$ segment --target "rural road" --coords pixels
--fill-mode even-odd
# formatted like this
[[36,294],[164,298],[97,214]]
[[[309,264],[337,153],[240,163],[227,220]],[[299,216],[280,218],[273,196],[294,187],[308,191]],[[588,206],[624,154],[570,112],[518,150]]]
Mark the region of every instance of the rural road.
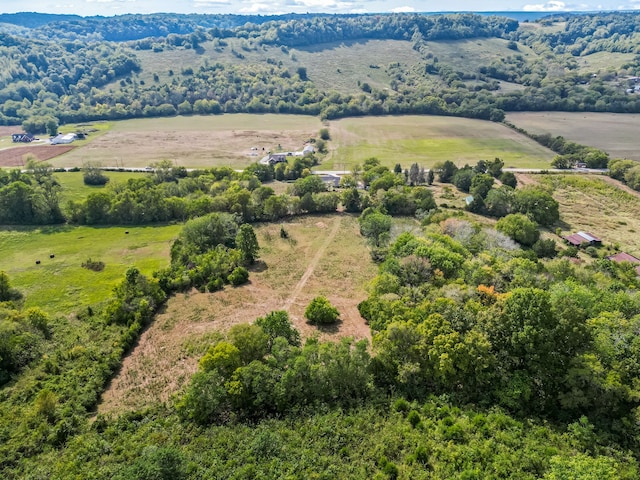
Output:
[[[541,173],[545,172],[554,173],[596,174],[606,174],[609,169],[591,169],[585,168],[563,169],[540,169],[518,168],[512,168],[508,167],[501,170],[516,173]],[[148,167],[101,167],[102,170],[109,171],[145,172],[153,172],[154,168]],[[351,171],[347,170],[313,170],[312,173],[316,175],[338,175],[338,176],[351,174]],[[201,170],[199,169],[185,169],[189,171]],[[70,171],[74,168],[65,168],[66,171]],[[244,170],[235,170],[241,172]]]

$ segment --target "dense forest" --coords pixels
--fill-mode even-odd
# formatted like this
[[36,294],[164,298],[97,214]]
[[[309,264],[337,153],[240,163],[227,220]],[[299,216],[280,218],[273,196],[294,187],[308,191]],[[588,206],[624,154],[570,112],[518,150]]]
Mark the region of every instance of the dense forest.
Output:
[[[546,17],[534,23],[521,23],[504,17],[469,14],[426,15],[410,14],[369,15],[294,15],[274,17],[183,15],[128,15],[115,17],[59,18],[3,15],[0,27],[0,124],[43,125],[38,119],[53,119],[60,123],[197,113],[268,112],[319,115],[328,118],[358,115],[415,113],[456,115],[501,121],[506,111],[539,110],[640,112],[640,97],[633,90],[633,79],[640,71],[638,43],[638,13],[613,13]],[[390,80],[387,88],[368,84],[365,72],[361,81],[347,92],[321,88],[295,56],[295,49],[358,40],[390,40],[407,42],[420,55],[418,62],[370,66],[382,70]],[[432,46],[464,40],[501,40],[503,48],[482,64],[461,69],[453,51],[446,56],[434,55]],[[578,60],[601,51],[628,55],[628,61],[611,68],[579,68]],[[197,53],[193,63],[174,70],[162,64],[164,54],[181,51]],[[155,54],[156,62],[144,63],[142,54]],[[502,81],[515,86],[505,91],[501,87]]]

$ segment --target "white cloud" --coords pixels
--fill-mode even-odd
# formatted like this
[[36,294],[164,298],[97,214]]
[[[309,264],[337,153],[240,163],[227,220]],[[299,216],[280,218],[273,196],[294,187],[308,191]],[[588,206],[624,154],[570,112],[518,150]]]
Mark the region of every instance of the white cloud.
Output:
[[228,0],[194,0],[194,4],[199,7],[206,7],[212,5],[230,5],[230,1]]
[[394,13],[412,13],[416,11],[415,8],[408,6],[402,6],[394,8],[391,11]]
[[318,9],[341,10],[346,11],[352,7],[353,3],[349,2],[345,2],[332,0],[293,0],[295,5],[310,9]]
[[565,3],[560,1],[550,1],[545,4],[531,4],[522,6],[523,11],[534,11],[545,12],[564,11],[568,10]]
[[248,13],[252,14],[265,13],[272,13],[274,6],[269,4],[263,3],[252,3],[248,6],[240,8],[240,13]]

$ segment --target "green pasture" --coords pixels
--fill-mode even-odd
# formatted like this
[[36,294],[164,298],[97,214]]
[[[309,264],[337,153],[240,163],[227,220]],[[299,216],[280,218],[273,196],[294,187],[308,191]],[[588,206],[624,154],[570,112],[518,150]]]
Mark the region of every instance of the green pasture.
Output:
[[[0,228],[0,270],[6,271],[13,285],[25,295],[26,306],[38,306],[53,314],[68,314],[86,306],[104,301],[129,267],[134,265],[147,275],[168,265],[170,245],[181,229],[181,225],[164,226],[100,227],[72,226]],[[105,262],[104,271],[96,272],[84,268],[80,265],[89,258]],[[36,265],[37,260],[41,261],[41,265]]]
[[343,119],[331,123],[330,130],[333,140],[329,143],[330,153],[321,165],[323,170],[347,170],[371,157],[376,157],[385,165],[392,167],[399,162],[404,169],[415,163],[427,167],[449,159],[460,166],[475,163],[480,159],[491,160],[497,157],[501,158],[507,167],[534,168],[548,168],[554,153],[526,137],[503,125],[492,122],[462,118],[430,116],[389,116]]
[[149,175],[148,173],[134,172],[121,172],[105,171],[104,173],[110,180],[106,186],[99,186],[85,185],[83,179],[83,172],[59,172],[54,174],[62,188],[60,197],[62,207],[70,200],[77,201],[84,200],[90,193],[100,191],[110,185],[125,183],[132,178],[143,178]]

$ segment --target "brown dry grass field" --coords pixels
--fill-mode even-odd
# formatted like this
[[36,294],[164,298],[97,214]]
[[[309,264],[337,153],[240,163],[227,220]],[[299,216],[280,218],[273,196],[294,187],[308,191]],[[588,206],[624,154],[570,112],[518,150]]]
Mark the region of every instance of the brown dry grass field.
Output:
[[[224,291],[211,294],[193,292],[178,295],[170,300],[166,309],[143,334],[138,345],[123,362],[121,370],[104,393],[98,411],[104,413],[140,408],[153,403],[166,401],[186,384],[197,368],[198,361],[212,341],[234,324],[254,321],[258,317],[279,309],[288,310],[294,324],[305,338],[317,335],[322,339],[334,339],[339,337],[370,338],[369,328],[358,313],[357,304],[366,298],[366,284],[377,274],[377,267],[370,260],[365,242],[358,232],[357,217],[345,214],[313,216],[293,219],[283,224],[290,236],[287,240],[279,238],[280,224],[270,224],[257,227],[261,261],[251,274],[250,284],[237,288],[227,287]],[[304,318],[304,310],[313,297],[324,294],[339,309],[341,321],[336,327],[320,330],[307,324]]]
[[316,136],[322,125],[319,119],[311,116],[229,114],[217,116],[182,116],[167,118],[143,119],[114,122],[110,130],[94,138],[82,148],[52,162],[56,166],[72,167],[81,165],[88,160],[101,162],[105,166],[145,167],[155,162],[168,159],[181,166],[194,167],[230,166],[234,168],[243,168],[257,161],[269,150],[276,151],[279,145],[285,150],[301,150],[305,142]]
[[640,161],[640,135],[638,135],[638,126],[640,122],[640,114],[547,112],[517,112],[507,114],[507,120],[517,126],[535,134],[549,133],[554,136],[560,135],[571,141],[601,149],[609,153],[612,158],[627,158]]

